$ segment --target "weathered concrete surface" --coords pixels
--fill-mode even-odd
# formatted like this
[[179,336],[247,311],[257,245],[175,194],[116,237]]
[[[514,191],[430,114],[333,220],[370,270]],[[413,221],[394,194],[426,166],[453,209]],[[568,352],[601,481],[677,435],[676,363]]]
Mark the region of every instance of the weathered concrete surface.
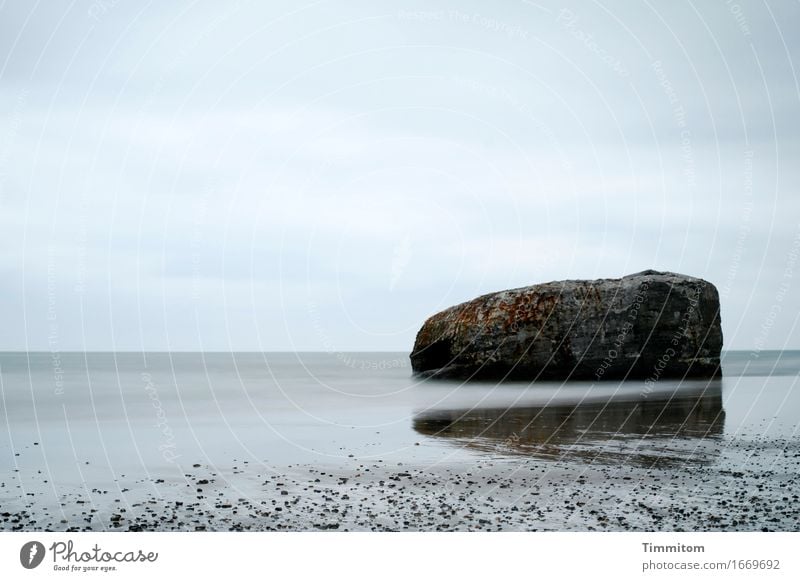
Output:
[[430,317],[418,332],[411,358],[412,368],[416,373],[444,378],[465,379],[571,379],[594,380],[632,378],[653,381],[667,377],[713,377],[718,375],[722,342],[719,296],[715,286],[704,280],[674,273],[649,270],[618,279],[574,280],[547,283],[489,294],[447,309]]

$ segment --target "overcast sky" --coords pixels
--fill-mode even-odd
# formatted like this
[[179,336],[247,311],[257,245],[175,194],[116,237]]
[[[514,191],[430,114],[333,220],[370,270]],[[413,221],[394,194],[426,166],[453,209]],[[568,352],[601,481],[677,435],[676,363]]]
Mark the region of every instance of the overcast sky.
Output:
[[720,288],[725,348],[800,348],[800,90],[798,84],[800,2],[720,1],[700,2],[455,2],[136,2],[128,0],[9,1],[0,9],[0,350],[409,350],[424,318],[445,307],[494,290],[568,278],[616,277],[652,267],[706,278]]

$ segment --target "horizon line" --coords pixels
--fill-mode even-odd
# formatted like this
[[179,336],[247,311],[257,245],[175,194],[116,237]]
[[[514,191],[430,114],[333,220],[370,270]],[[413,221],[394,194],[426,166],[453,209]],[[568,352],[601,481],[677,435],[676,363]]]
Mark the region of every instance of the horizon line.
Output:
[[[339,353],[376,353],[411,354],[409,350],[376,350],[360,349],[331,351],[323,350],[188,350],[184,349],[166,350],[134,350],[130,349],[110,350],[47,350],[40,349],[26,350],[0,350],[0,354],[78,354],[91,353],[100,354],[131,353],[144,354],[161,353],[165,354],[174,353],[198,353],[221,354],[241,353],[252,354],[278,353],[311,354],[324,354],[335,355]],[[788,348],[758,349],[754,348],[740,349],[722,349],[721,353],[745,352],[754,353],[800,351],[800,347],[795,348]]]

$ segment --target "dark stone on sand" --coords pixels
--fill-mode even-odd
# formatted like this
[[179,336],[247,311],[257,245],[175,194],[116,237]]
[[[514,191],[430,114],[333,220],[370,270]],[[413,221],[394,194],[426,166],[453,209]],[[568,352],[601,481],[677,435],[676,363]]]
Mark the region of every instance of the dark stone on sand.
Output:
[[704,280],[674,273],[648,270],[618,279],[572,280],[546,283],[488,294],[445,310],[430,317],[418,332],[411,358],[413,372],[426,376],[451,379],[575,380],[638,379],[657,381],[662,378],[713,377],[720,375],[720,354],[722,343],[719,296],[714,285]]

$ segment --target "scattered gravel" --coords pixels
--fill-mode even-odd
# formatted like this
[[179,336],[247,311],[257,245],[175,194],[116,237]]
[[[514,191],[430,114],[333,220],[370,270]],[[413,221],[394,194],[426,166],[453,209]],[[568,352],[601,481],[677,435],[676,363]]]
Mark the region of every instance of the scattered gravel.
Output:
[[800,531],[800,444],[787,440],[727,442],[713,462],[641,465],[622,461],[582,463],[563,459],[478,457],[473,463],[423,465],[382,461],[362,463],[356,457],[346,466],[291,465],[277,473],[269,465],[238,462],[226,467],[191,464],[182,480],[162,478],[115,482],[104,488],[76,488],[54,500],[52,488],[23,489],[16,474],[0,482],[0,531],[197,531],[300,531],[323,530],[350,531],[597,531]]

